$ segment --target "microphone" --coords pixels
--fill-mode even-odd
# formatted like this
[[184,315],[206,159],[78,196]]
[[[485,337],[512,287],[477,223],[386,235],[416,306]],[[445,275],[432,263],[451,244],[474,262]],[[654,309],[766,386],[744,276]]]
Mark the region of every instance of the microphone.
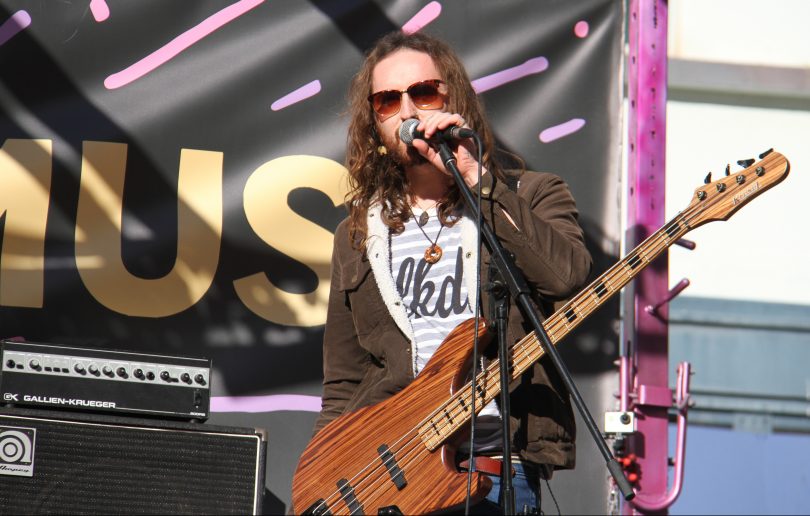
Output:
[[411,118],[404,121],[401,125],[399,131],[400,140],[408,146],[412,146],[415,139],[420,139],[426,141],[435,141],[437,140],[446,142],[461,139],[472,138],[476,134],[472,129],[464,128],[456,126],[452,126],[446,129],[437,131],[433,138],[429,140],[424,137],[423,131],[415,130],[419,123],[419,119]]

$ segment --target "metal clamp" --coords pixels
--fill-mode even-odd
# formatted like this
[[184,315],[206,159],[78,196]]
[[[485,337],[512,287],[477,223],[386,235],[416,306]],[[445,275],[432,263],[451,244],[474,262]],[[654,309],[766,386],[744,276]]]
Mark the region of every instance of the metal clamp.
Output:
[[675,407],[677,411],[677,432],[675,454],[671,461],[674,468],[673,483],[668,493],[659,499],[651,500],[636,492],[637,496],[628,502],[635,508],[648,512],[662,511],[672,505],[681,493],[683,485],[685,458],[687,422],[687,415],[690,402],[689,387],[691,372],[691,366],[689,362],[680,362],[677,369],[677,381],[675,397]]

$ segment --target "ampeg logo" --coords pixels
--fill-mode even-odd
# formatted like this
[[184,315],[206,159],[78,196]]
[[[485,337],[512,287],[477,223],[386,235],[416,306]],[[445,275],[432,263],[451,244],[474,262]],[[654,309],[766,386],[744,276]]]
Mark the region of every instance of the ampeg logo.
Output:
[[34,453],[36,438],[36,428],[31,428],[0,426],[0,475],[32,477],[34,466]]

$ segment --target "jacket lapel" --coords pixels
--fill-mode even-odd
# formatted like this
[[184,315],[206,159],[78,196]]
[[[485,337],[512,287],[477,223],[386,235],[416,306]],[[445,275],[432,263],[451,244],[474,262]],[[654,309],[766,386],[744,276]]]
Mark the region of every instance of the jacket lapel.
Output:
[[476,265],[478,258],[478,243],[477,228],[474,220],[465,214],[460,223],[462,226],[462,237],[463,267],[464,280],[468,294],[469,302],[474,314],[476,310],[478,295],[479,282],[476,276]]
[[376,283],[382,298],[388,310],[398,327],[409,340],[411,347],[411,356],[415,357],[415,335],[400,295],[396,289],[390,267],[390,245],[388,228],[381,219],[381,208],[378,203],[369,208],[367,222],[368,232],[367,253]]

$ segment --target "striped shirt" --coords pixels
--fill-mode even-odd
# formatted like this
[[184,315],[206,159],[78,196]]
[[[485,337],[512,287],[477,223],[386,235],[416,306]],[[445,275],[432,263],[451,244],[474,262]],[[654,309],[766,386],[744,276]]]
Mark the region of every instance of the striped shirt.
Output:
[[[420,228],[417,221],[423,211],[414,207],[413,212],[415,216],[406,221],[404,231],[397,235],[391,235],[391,271],[397,291],[401,297],[414,332],[416,351],[414,359],[417,374],[422,370],[446,337],[457,325],[474,316],[463,277],[463,257],[461,224],[442,227],[435,208],[427,210],[429,217],[426,224]],[[476,450],[487,449],[500,445],[500,415],[494,400],[481,410],[476,422]],[[425,261],[425,252],[434,242],[442,249],[442,257],[433,265]]]

